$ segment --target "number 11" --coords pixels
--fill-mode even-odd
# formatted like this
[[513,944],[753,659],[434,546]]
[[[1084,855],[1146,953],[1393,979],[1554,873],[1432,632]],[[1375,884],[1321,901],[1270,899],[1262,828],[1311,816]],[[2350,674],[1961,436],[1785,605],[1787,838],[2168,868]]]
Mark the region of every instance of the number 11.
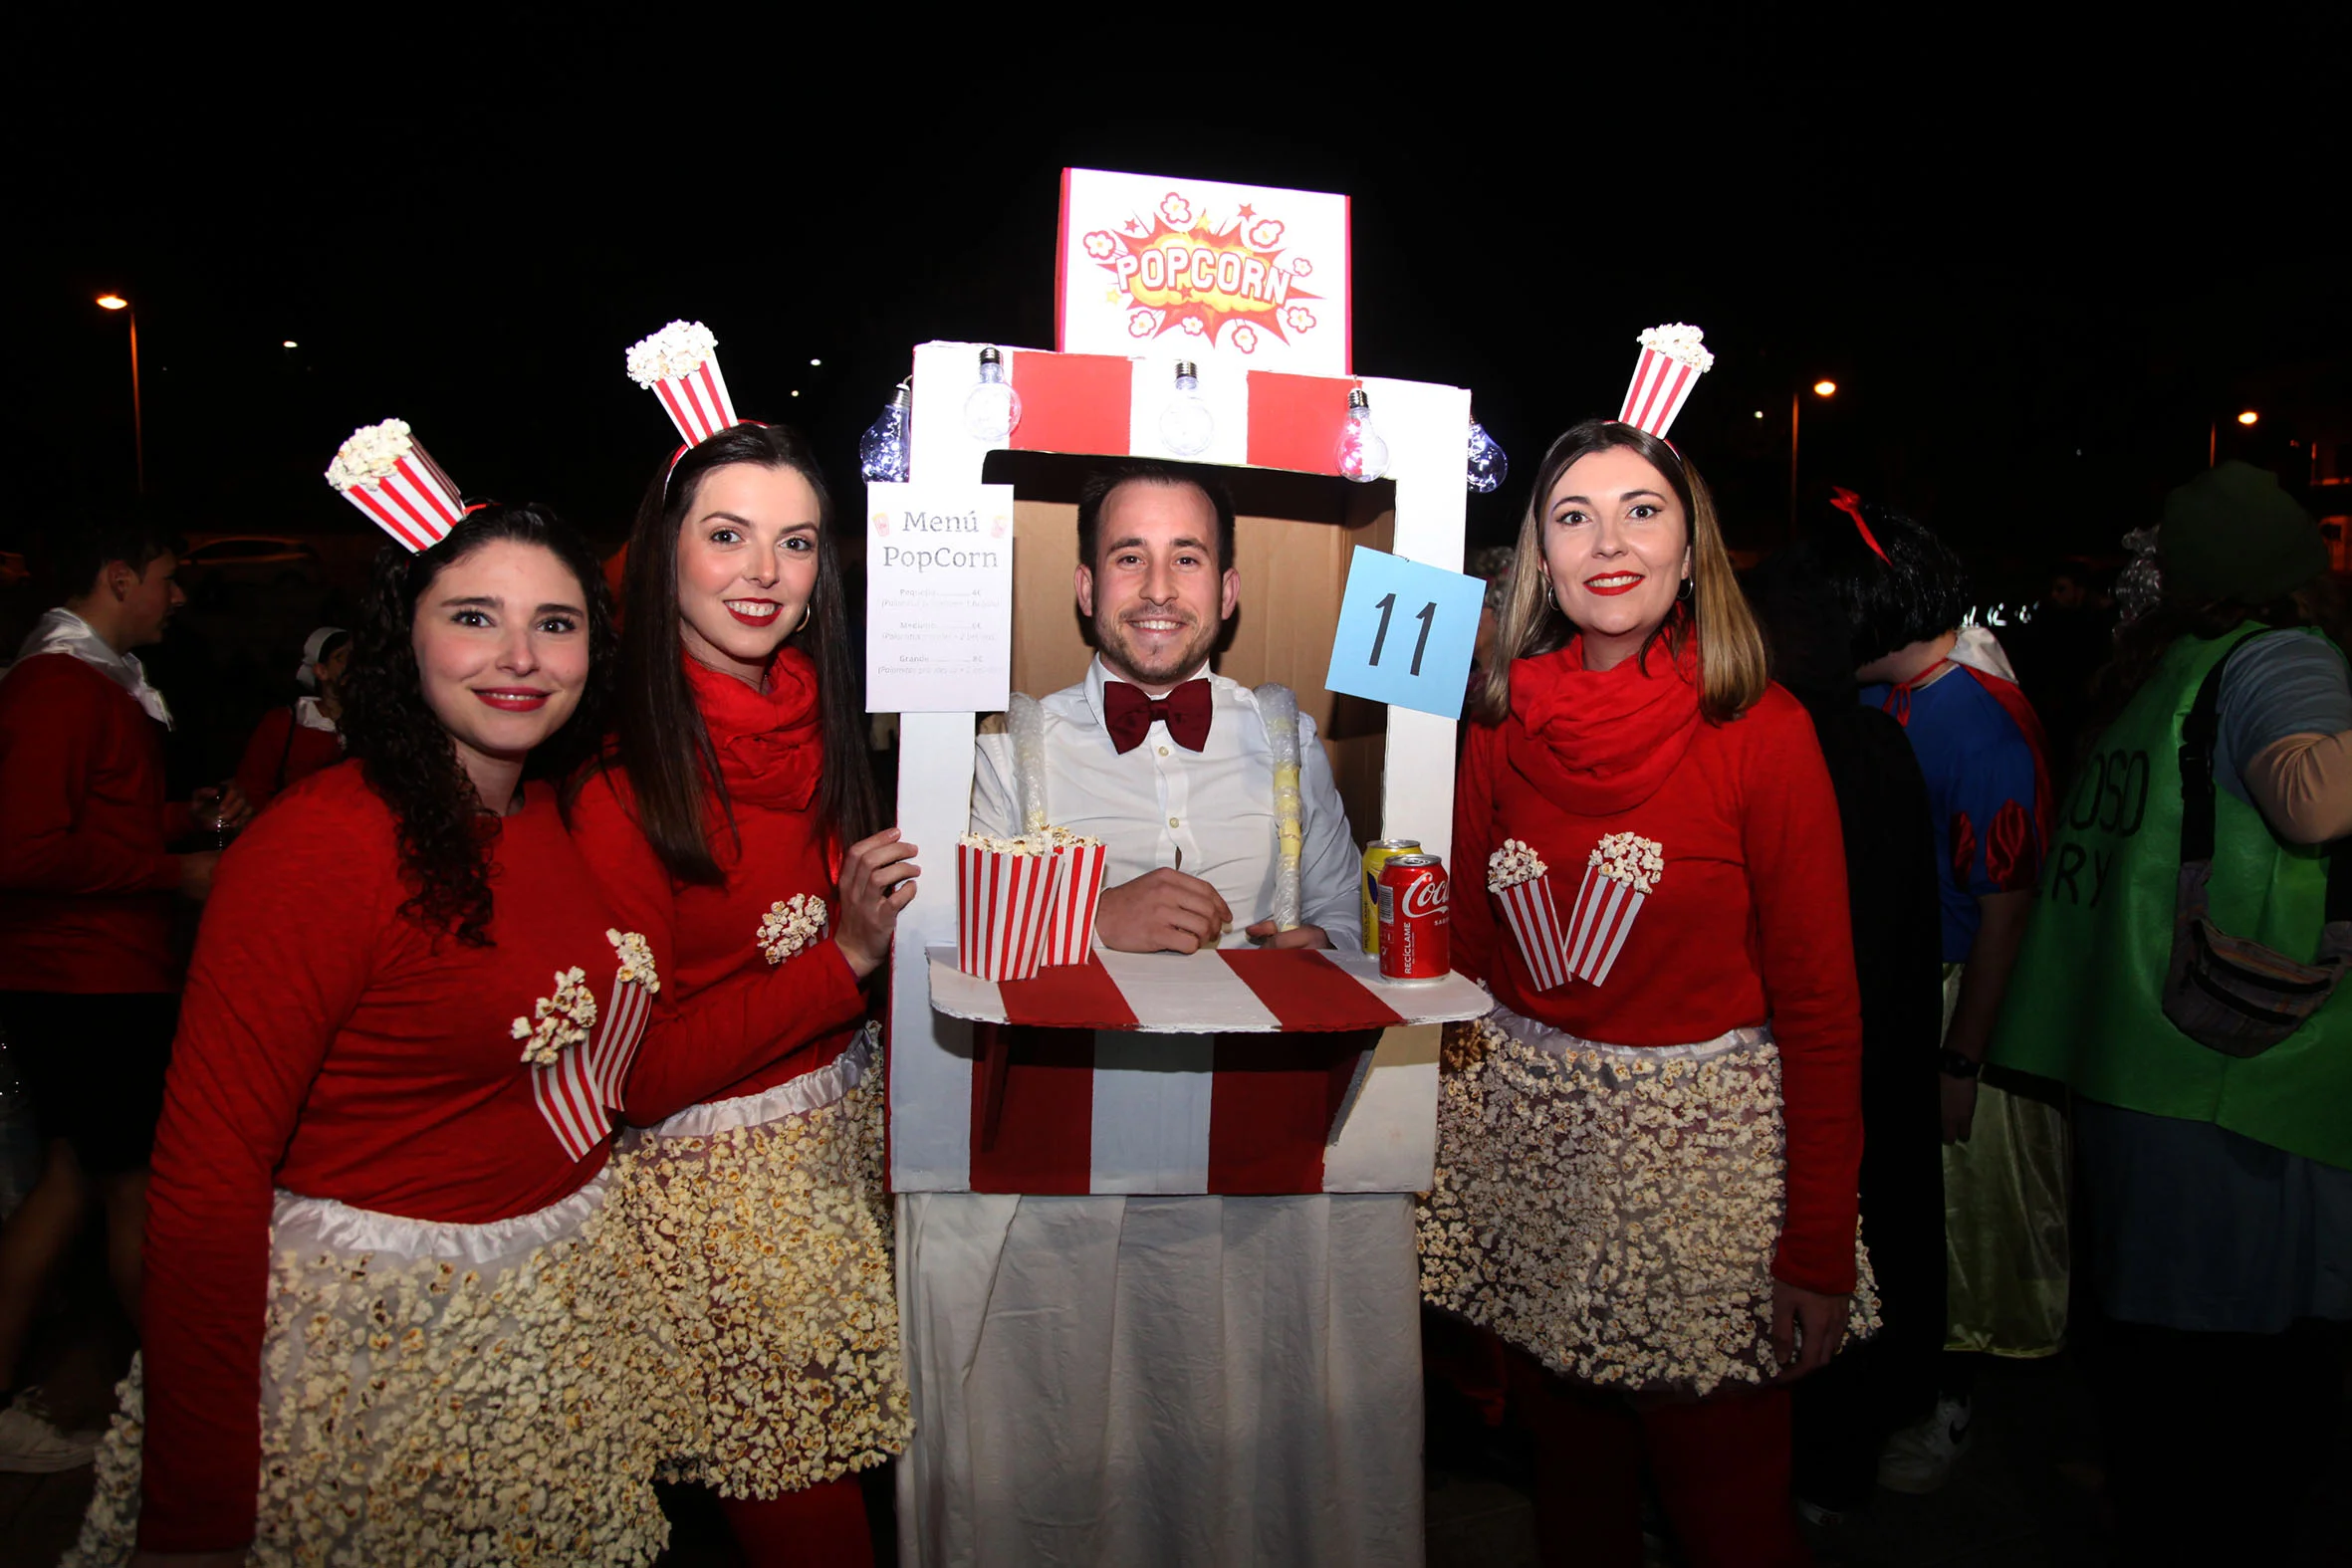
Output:
[[[1412,617],[1422,623],[1409,668],[1409,674],[1415,677],[1419,675],[1428,639],[1434,624],[1436,605],[1433,599]],[[1377,666],[1380,661],[1388,628],[1395,604],[1395,594],[1391,592],[1374,601],[1381,611],[1380,622],[1370,651],[1369,664]]]

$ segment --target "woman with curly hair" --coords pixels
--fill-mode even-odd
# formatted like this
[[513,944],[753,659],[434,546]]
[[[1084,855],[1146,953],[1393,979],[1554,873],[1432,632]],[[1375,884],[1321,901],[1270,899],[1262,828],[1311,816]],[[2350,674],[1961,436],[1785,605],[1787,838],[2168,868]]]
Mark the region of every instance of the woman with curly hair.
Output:
[[[574,829],[622,918],[671,954],[661,1008],[709,1035],[732,1030],[741,1065],[731,1080],[711,1072],[699,1051],[672,1049],[661,1021],[627,1084],[626,1115],[650,1130],[630,1157],[624,1203],[660,1280],[702,1406],[672,1473],[711,1486],[752,1563],[870,1564],[870,1538],[855,1472],[901,1450],[909,1429],[882,1175],[881,1081],[861,988],[887,955],[897,914],[913,896],[914,848],[877,822],[823,479],[803,439],[786,428],[741,424],[698,443],[648,488],[628,548],[617,747],[574,801]],[[788,987],[789,1004],[746,1013],[742,992]]]
[[345,691],[351,760],[294,786],[224,858],[190,972],[158,1135],[149,1211],[143,1354],[101,1455],[98,1490],[73,1562],[650,1562],[667,1539],[650,1481],[670,1415],[647,1273],[604,1224],[611,1107],[658,980],[640,935],[620,930],[559,816],[554,788],[598,738],[617,646],[597,565],[579,538],[542,507],[480,508],[420,555],[387,549],[374,573]]
[[1766,678],[1764,644],[1733,574],[1706,487],[1663,438],[1620,421],[1590,420],[1561,435],[1540,464],[1518,544],[1497,659],[1479,696],[1456,790],[1454,964],[1491,985],[1497,1008],[1454,1038],[1443,1080],[1435,1186],[1422,1211],[1423,1291],[1428,1301],[1496,1334],[1508,1348],[1512,1400],[1537,1437],[1537,1530],[1543,1562],[1640,1563],[1639,1467],[1646,1454],[1687,1560],[1700,1565],[1805,1562],[1789,1517],[1789,1380],[1825,1363],[1869,1305],[1856,1293],[1860,1028],[1839,818],[1829,777],[1803,708]]

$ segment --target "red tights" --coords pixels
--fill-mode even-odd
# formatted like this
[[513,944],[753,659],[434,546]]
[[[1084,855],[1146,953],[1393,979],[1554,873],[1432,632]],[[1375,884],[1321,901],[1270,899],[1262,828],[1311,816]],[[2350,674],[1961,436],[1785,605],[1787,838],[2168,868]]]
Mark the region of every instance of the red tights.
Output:
[[1521,1352],[1511,1352],[1511,1398],[1536,1440],[1535,1521],[1540,1562],[1592,1568],[1638,1568],[1643,1556],[1640,1529],[1640,1463],[1646,1454],[1683,1555],[1696,1568],[1799,1568],[1812,1561],[1789,1512],[1790,1401],[1786,1387],[1717,1396],[1701,1402],[1636,1406],[1622,1396],[1600,1394],[1553,1377]]
[[720,1498],[720,1506],[750,1568],[873,1568],[874,1559],[862,1492],[855,1476],[845,1476],[766,1499]]

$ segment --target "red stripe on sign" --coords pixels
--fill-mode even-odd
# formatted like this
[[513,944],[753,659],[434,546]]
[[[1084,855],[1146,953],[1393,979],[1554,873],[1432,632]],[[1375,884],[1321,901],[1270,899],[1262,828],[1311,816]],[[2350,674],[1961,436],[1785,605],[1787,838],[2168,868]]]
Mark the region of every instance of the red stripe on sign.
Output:
[[1091,960],[1085,964],[1044,968],[1032,979],[1002,982],[998,988],[1010,1021],[1015,1024],[1054,1027],[1132,1029],[1139,1019],[1105,967]]
[[1094,1037],[1091,1029],[1043,1029],[981,1023],[973,1026],[977,1069],[973,1075],[970,1189],[976,1192],[1039,1194],[1083,1194],[1090,1191]]
[[1022,415],[1008,442],[1013,449],[1098,455],[1127,455],[1131,446],[1130,409],[1134,363],[1124,356],[1017,351],[1012,355],[1011,380],[1022,401]]
[[1218,954],[1289,1031],[1316,1031],[1389,1027],[1403,1023],[1402,1017],[1353,977],[1310,949],[1262,950],[1230,949]]
[[1376,1032],[1270,1034],[1220,1034],[1214,1044],[1207,1190],[1226,1195],[1299,1194],[1321,1192],[1326,1139],[1362,1052],[1377,1044]]
[[1347,397],[1354,384],[1348,379],[1253,370],[1248,373],[1248,433],[1247,462],[1252,466],[1333,475],[1338,473],[1337,448],[1346,425]]

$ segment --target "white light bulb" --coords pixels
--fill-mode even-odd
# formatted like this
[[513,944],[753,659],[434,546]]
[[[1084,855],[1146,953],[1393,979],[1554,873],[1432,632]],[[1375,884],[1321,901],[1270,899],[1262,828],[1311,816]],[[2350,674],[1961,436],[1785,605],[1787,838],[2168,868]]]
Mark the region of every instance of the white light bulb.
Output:
[[1503,450],[1474,417],[1468,428],[1467,469],[1466,481],[1468,490],[1488,495],[1499,489],[1508,476],[1508,460]]
[[1340,473],[1351,481],[1369,483],[1383,477],[1389,462],[1388,446],[1371,421],[1367,394],[1359,389],[1349,392],[1347,419],[1338,447],[1337,461]]
[[910,473],[909,428],[911,394],[907,385],[902,382],[881,414],[859,440],[860,472],[868,482],[905,482]]
[[1175,368],[1175,393],[1162,412],[1159,425],[1163,445],[1171,454],[1181,457],[1195,457],[1206,451],[1215,438],[1215,422],[1213,412],[1198,390],[1197,366],[1191,361],[1179,361]]
[[993,346],[980,351],[979,378],[968,395],[963,410],[965,428],[972,438],[993,445],[1004,445],[1021,419],[1021,402],[1017,392],[1006,379],[1000,351]]

